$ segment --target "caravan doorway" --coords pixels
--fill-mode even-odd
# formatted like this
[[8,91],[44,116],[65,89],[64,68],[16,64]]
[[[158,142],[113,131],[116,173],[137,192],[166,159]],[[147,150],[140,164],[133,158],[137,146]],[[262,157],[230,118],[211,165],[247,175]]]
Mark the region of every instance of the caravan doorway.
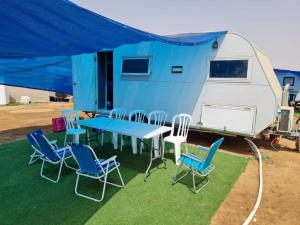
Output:
[[97,54],[98,66],[98,109],[102,109],[111,110],[113,107],[113,56],[113,52],[111,51],[107,51],[105,52],[98,52]]

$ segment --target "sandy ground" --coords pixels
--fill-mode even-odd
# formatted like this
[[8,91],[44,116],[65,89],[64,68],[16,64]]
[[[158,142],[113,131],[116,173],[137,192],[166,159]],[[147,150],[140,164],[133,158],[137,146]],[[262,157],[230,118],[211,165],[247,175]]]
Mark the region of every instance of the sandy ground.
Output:
[[25,138],[25,136],[28,132],[38,128],[42,128],[45,133],[52,132],[52,118],[60,117],[60,112],[64,109],[71,108],[73,104],[69,103],[35,103],[30,105],[8,106],[0,106],[0,143],[4,143]]
[[[273,151],[268,142],[257,140],[255,142],[262,152],[263,158],[263,174],[264,182],[262,203],[252,224],[300,224],[300,154],[296,150],[293,142],[285,139],[280,141],[281,148],[280,151]],[[234,138],[226,137],[225,141],[222,145],[222,150],[234,154],[238,154],[251,159],[244,171],[226,199],[216,213],[212,220],[212,225],[242,224],[250,212],[255,202],[258,186],[258,171],[257,162],[252,156],[250,146],[241,138]],[[42,128],[45,133],[52,131],[51,123],[51,119],[60,116],[60,111],[67,108],[71,108],[73,104],[65,103],[40,103],[40,104],[16,106],[10,106],[0,107],[0,143],[4,143],[20,139],[24,139],[26,133],[37,128]],[[189,135],[189,143],[208,146],[218,137],[211,134],[200,134],[192,131]]]

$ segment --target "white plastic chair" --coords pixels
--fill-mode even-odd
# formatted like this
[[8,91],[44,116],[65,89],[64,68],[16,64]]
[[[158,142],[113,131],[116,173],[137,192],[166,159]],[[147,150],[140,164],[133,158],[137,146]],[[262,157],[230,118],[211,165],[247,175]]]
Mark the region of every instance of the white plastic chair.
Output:
[[143,123],[145,118],[146,118],[146,111],[144,110],[133,110],[135,111],[131,111],[129,115],[129,120],[133,122],[136,122]]
[[[109,117],[112,118],[121,120],[125,120],[126,112],[126,110],[121,108],[116,108],[112,110],[111,110],[109,114]],[[112,142],[114,145],[116,149],[118,145],[118,135],[117,133],[113,133],[112,138]],[[123,136],[121,134],[121,152],[123,149],[124,140],[123,142]],[[102,135],[102,140],[103,138],[103,133]]]
[[[79,120],[79,115],[78,111],[70,109],[68,109],[61,112],[63,118],[64,118],[66,129],[65,137],[64,142],[64,146],[66,146],[67,140],[67,136],[70,135],[73,137],[73,142],[75,143],[79,143],[79,136],[86,133],[86,130],[81,128],[79,124],[78,126],[75,122],[74,124],[74,120]],[[72,118],[74,117],[74,119]]]
[[[164,111],[153,111],[148,114],[148,124],[151,124],[159,126],[164,126],[167,118],[167,113]],[[144,146],[143,142],[142,145],[140,147],[140,152],[142,155],[142,151],[144,147]],[[151,142],[152,146],[150,147],[153,147],[154,141],[152,138],[152,144]]]
[[[192,118],[191,115],[185,114],[178,114],[173,117],[172,122],[172,127],[171,134],[168,136],[164,138],[163,149],[163,155],[165,151],[165,142],[173,143],[174,144],[175,152],[175,161],[177,166],[181,163],[179,161],[181,153],[180,151],[182,143],[186,143],[190,124]],[[175,130],[175,124],[178,124],[178,127],[176,133]],[[185,145],[186,151],[187,149],[187,145]]]
[[[144,110],[133,110],[135,111],[131,111],[129,115],[129,121],[141,123],[145,123],[144,122],[147,117],[146,116],[146,111]],[[137,145],[136,139],[135,137],[131,137],[131,138],[133,153],[136,153]],[[141,145],[142,147],[139,149],[143,148],[143,144],[142,142]]]
[[148,114],[148,123],[151,124],[160,126],[164,126],[167,118],[167,113],[164,111],[153,111]]

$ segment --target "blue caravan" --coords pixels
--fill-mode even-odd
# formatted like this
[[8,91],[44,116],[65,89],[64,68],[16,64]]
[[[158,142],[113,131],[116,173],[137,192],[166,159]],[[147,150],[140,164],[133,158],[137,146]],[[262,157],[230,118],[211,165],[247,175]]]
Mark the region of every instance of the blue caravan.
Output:
[[[187,113],[193,116],[191,126],[195,129],[254,137],[275,122],[281,105],[282,90],[273,70],[271,63],[264,53],[244,37],[236,33],[226,32],[199,45],[189,46],[183,46],[157,41],[146,41],[135,44],[125,44],[115,48],[89,54],[76,55],[72,57],[73,90],[75,109],[89,112],[104,113],[113,108],[124,108],[128,111],[142,109],[147,111],[162,110],[167,112],[169,123],[175,114]],[[189,38],[197,36],[205,37],[211,33],[203,33],[199,34],[192,34]]]

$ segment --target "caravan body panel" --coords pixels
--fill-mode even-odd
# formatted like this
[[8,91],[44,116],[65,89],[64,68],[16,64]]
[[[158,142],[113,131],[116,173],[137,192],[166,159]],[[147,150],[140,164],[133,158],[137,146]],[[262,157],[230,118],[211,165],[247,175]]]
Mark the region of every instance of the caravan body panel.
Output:
[[[180,46],[167,44],[159,42],[143,42],[138,44],[121,46],[113,50],[114,58],[113,56],[114,86],[113,91],[114,101],[114,108],[125,108],[129,113],[131,110],[142,109],[148,112],[155,110],[162,110],[168,113],[168,121],[171,122],[173,115],[180,113],[187,113],[192,115],[192,127],[202,129],[208,129],[248,136],[254,136],[269,126],[275,121],[280,103],[280,98],[278,90],[271,86],[268,76],[263,68],[264,63],[259,60],[253,44],[239,35],[232,33],[228,33],[218,40],[219,46],[217,49],[212,48],[214,40],[204,45],[194,46]],[[247,78],[243,79],[214,79],[210,78],[210,60],[248,60]],[[150,61],[150,70],[149,75],[124,75],[122,72],[122,59],[131,57],[149,57]],[[218,128],[214,129],[201,123],[204,105],[216,105],[221,107],[217,112],[227,126],[223,128],[222,123]],[[241,123],[248,117],[251,119],[251,126],[248,120],[244,122],[245,128],[228,127],[232,122],[232,116],[227,109],[231,108],[249,108],[251,112],[244,116],[234,118]],[[172,68],[181,68],[182,73],[174,73]],[[227,111],[220,113],[222,108]],[[78,109],[85,110],[85,108],[77,107]],[[95,110],[99,112],[100,108]]]

